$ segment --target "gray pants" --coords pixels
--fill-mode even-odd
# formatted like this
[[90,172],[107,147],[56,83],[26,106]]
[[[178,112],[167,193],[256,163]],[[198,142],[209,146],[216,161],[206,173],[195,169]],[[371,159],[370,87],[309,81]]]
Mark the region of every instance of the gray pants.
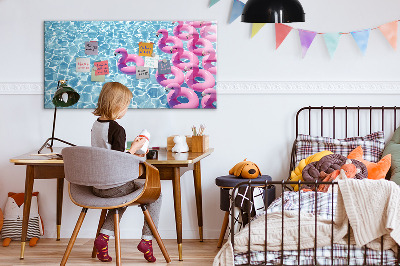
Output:
[[[117,187],[106,189],[98,189],[93,187],[93,194],[99,197],[108,198],[119,197],[127,195],[137,190],[142,188],[144,186],[144,182],[139,182],[134,180],[122,185]],[[101,229],[100,233],[102,233],[110,236],[114,236],[114,219],[115,209],[110,209],[112,210],[108,210],[105,221]],[[159,198],[154,202],[150,204],[145,204],[153,220],[156,227],[158,228],[159,218],[162,200],[162,195],[160,194]],[[144,225],[142,231],[142,239],[151,240],[153,235],[149,226],[145,220]],[[123,207],[118,209],[120,220],[127,207]]]

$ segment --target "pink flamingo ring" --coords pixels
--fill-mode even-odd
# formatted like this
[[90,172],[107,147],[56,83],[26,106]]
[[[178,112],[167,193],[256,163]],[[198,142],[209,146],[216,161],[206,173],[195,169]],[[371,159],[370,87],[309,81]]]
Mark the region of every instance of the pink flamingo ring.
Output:
[[200,35],[204,38],[207,39],[212,42],[216,42],[217,38],[217,29],[216,25],[208,25],[203,27],[202,27],[200,31]]
[[187,21],[186,23],[194,27],[195,28],[200,28],[208,25],[212,25],[212,22],[210,21]]
[[189,51],[193,52],[195,55],[200,56],[202,55],[203,51],[214,49],[213,45],[212,45],[211,41],[208,40],[204,38],[200,38],[198,33],[196,32],[192,37],[189,33],[187,37],[189,40],[187,43],[187,47]]
[[217,71],[217,67],[212,63],[216,63],[217,59],[216,56],[216,52],[213,48],[212,50],[207,50],[203,51],[202,55],[204,56],[202,60],[202,65],[204,69],[208,71],[212,74],[216,75]]
[[187,41],[187,34],[194,34],[196,30],[194,27],[181,21],[178,21],[173,23],[178,23],[178,25],[174,27],[173,32],[174,36],[180,39],[181,40]]
[[168,78],[163,74],[159,74],[158,71],[158,69],[155,76],[157,81],[161,86],[166,87],[170,84],[174,83],[177,84],[182,85],[184,81],[184,73],[178,68],[174,66],[171,66],[171,71],[173,76],[174,74],[174,78]]
[[[119,59],[117,63],[118,69],[123,73],[129,75],[134,75],[136,74],[136,66],[143,66],[144,66],[144,62],[143,58],[135,54],[128,54],[125,48],[120,48],[116,49],[114,54],[116,57],[118,53],[122,55]],[[135,65],[129,66],[126,64],[130,62],[133,62],[137,64]]]
[[[172,49],[177,48],[183,48],[183,44],[181,40],[178,38],[174,36],[169,36],[168,31],[165,29],[160,29],[159,31],[158,29],[156,36],[159,37],[160,35],[164,35],[163,36],[160,40],[159,38],[158,45],[159,49],[166,53],[171,53]],[[168,44],[172,44],[173,45],[168,45]]]
[[[181,85],[176,83],[171,83],[165,88],[170,91],[169,92],[167,96],[168,103],[171,108],[189,108],[191,109],[198,108],[199,105],[199,101],[198,97],[194,91],[190,89],[185,87],[181,87]],[[184,97],[188,99],[188,103],[183,103],[178,100],[178,97]]]
[[207,88],[209,89],[205,89],[202,93],[203,98],[202,98],[201,102],[202,108],[206,108],[213,109],[217,108],[212,104],[216,101],[216,90],[212,88]]
[[[183,48],[178,48],[180,49],[173,49],[172,53],[174,53],[172,57],[172,61],[173,65],[177,67],[181,70],[192,67],[199,66],[199,60],[197,56],[193,53],[189,51],[184,50]],[[181,60],[183,59],[185,59],[189,60],[189,62],[185,62]]]
[[[186,68],[185,71],[188,71],[185,76],[185,80],[188,86],[192,89],[199,92],[203,92],[205,89],[212,88],[215,86],[215,79],[213,75],[210,72],[203,69],[199,69],[199,67],[192,67],[190,68]],[[205,81],[201,82],[195,79],[197,78],[201,78]]]

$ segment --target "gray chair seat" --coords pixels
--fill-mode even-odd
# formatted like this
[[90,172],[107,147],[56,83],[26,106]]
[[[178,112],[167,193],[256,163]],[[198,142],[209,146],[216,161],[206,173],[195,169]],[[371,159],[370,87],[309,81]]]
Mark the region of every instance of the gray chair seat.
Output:
[[[92,187],[88,186],[79,185],[70,183],[70,195],[73,200],[77,205],[84,206],[90,206],[90,208],[103,208],[107,207],[116,206],[129,202],[135,199],[143,190],[144,186],[141,188],[127,195],[121,197],[109,198],[104,198],[96,196],[92,192]],[[146,180],[135,180],[135,182],[140,182],[144,183]]]

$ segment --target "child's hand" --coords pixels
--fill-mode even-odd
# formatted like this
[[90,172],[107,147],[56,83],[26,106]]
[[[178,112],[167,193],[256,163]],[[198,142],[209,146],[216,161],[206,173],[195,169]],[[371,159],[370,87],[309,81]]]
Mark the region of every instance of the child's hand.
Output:
[[140,157],[146,157],[146,156],[149,151],[149,150],[148,148],[145,154],[135,154],[137,153],[133,154]]
[[129,151],[131,154],[135,154],[136,152],[137,151],[144,145],[147,140],[144,138],[142,138],[136,137],[134,141],[133,141],[129,150]]

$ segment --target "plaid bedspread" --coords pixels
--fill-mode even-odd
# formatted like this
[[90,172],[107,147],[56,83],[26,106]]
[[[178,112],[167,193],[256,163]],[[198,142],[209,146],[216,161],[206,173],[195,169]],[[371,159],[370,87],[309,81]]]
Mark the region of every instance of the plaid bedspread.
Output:
[[[383,256],[381,259],[381,252],[362,247],[358,247],[354,245],[350,245],[350,254],[349,256],[348,245],[333,244],[333,263],[332,260],[332,247],[328,246],[316,249],[316,265],[396,265],[396,258],[393,250],[387,250],[383,251]],[[327,219],[332,219],[332,207],[335,215],[336,201],[336,194],[317,192],[317,197],[315,197],[315,192],[294,192],[290,191],[284,193],[283,197],[277,198],[269,207],[266,214],[275,212],[282,211],[282,202],[284,210],[298,210],[319,215]],[[315,265],[314,259],[315,254],[313,249],[305,249],[300,251],[299,256],[297,250],[287,251],[283,251],[283,265],[298,265],[298,259],[300,259],[300,265]],[[260,264],[264,265],[281,265],[281,251],[267,251],[267,253],[263,252],[250,252],[250,265],[256,265]],[[243,253],[239,254],[235,254],[235,265],[249,265],[248,260],[248,253]],[[265,215],[265,213],[253,217],[256,219],[261,215]],[[265,254],[267,258],[266,264],[265,263]]]

